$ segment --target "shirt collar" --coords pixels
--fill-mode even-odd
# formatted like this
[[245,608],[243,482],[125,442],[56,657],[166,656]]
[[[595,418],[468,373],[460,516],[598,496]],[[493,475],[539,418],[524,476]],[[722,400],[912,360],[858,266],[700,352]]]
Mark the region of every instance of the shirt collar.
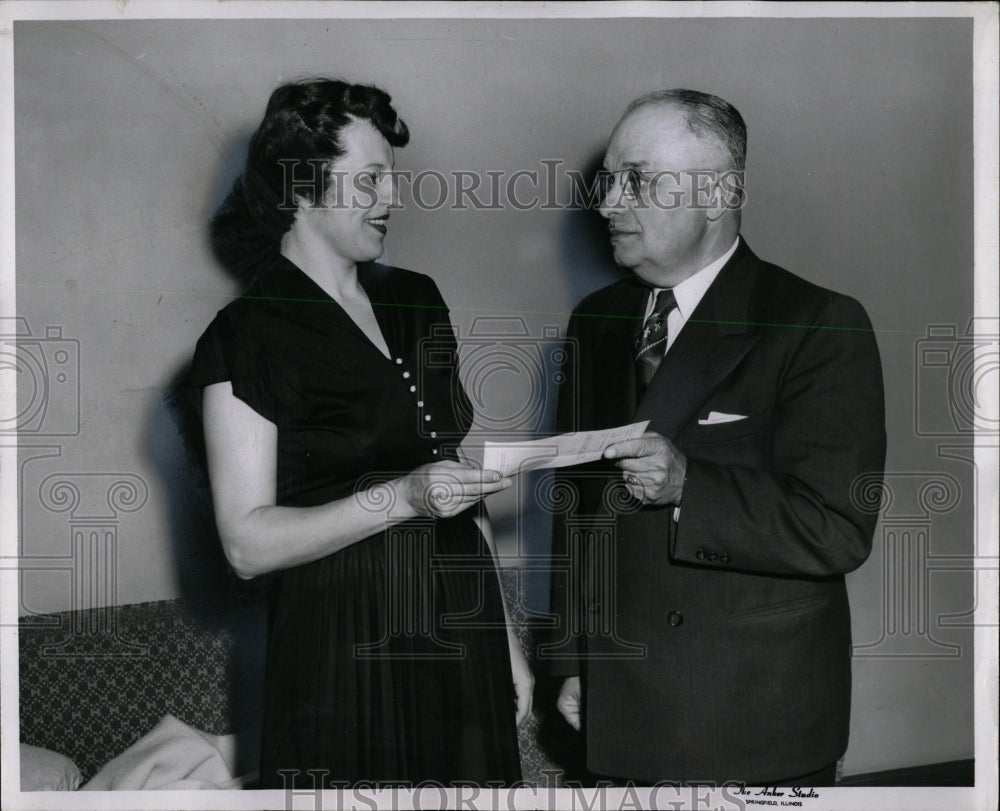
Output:
[[[685,321],[691,316],[710,286],[726,263],[735,252],[739,244],[738,235],[733,244],[722,256],[672,288],[675,296],[678,310]],[[656,288],[650,297],[652,302],[661,288]]]

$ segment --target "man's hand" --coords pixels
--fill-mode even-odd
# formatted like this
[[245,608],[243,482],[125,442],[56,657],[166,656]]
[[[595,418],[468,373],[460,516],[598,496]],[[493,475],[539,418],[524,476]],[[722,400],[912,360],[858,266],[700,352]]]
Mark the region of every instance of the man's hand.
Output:
[[686,470],[686,458],[669,440],[653,432],[647,432],[640,437],[610,445],[604,452],[604,458],[611,460],[623,471],[625,481],[630,493],[643,504],[658,506],[680,505]]
[[581,682],[578,676],[568,677],[563,683],[556,704],[558,709],[565,719],[575,730],[579,731],[581,727],[580,717],[581,701]]

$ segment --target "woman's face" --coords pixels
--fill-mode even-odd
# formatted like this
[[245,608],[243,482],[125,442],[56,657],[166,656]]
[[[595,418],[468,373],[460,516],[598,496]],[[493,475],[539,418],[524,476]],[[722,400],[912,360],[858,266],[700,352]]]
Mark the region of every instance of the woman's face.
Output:
[[341,129],[340,139],[345,151],[341,157],[329,165],[329,176],[325,198],[320,204],[314,206],[301,200],[296,223],[321,239],[332,252],[349,264],[374,260],[381,256],[394,189],[392,147],[373,125],[364,120],[356,120]]

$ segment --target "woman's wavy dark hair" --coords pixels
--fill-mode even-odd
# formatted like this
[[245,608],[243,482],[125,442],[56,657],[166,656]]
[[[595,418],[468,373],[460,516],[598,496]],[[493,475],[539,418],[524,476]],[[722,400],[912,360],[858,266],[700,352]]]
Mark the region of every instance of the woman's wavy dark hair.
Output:
[[243,280],[251,279],[260,263],[278,250],[281,238],[294,222],[295,196],[301,196],[316,205],[322,198],[328,176],[329,164],[345,153],[340,137],[344,127],[356,120],[368,121],[394,147],[404,147],[409,139],[408,129],[391,105],[391,96],[377,87],[327,79],[309,79],[280,86],[271,94],[263,119],[251,139],[245,169],[214,216],[211,225],[212,244],[220,261]]

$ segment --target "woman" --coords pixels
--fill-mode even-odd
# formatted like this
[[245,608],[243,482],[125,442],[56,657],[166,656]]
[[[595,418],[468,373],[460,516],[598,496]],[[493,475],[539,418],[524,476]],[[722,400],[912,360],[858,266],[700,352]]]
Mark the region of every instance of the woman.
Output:
[[260,787],[314,786],[312,770],[330,787],[382,781],[515,781],[520,779],[516,725],[530,710],[531,676],[502,604],[489,531],[478,506],[483,497],[509,486],[510,481],[458,461],[454,449],[467,430],[470,408],[455,369],[456,346],[446,307],[433,281],[424,275],[372,263],[381,255],[393,198],[393,149],[407,144],[408,132],[384,92],[373,87],[320,79],[278,87],[250,144],[246,170],[213,224],[216,239],[259,245],[243,257],[256,278],[245,295],[221,310],[198,343],[190,382],[201,390],[209,476],[220,537],[231,566],[240,577],[271,576]]

